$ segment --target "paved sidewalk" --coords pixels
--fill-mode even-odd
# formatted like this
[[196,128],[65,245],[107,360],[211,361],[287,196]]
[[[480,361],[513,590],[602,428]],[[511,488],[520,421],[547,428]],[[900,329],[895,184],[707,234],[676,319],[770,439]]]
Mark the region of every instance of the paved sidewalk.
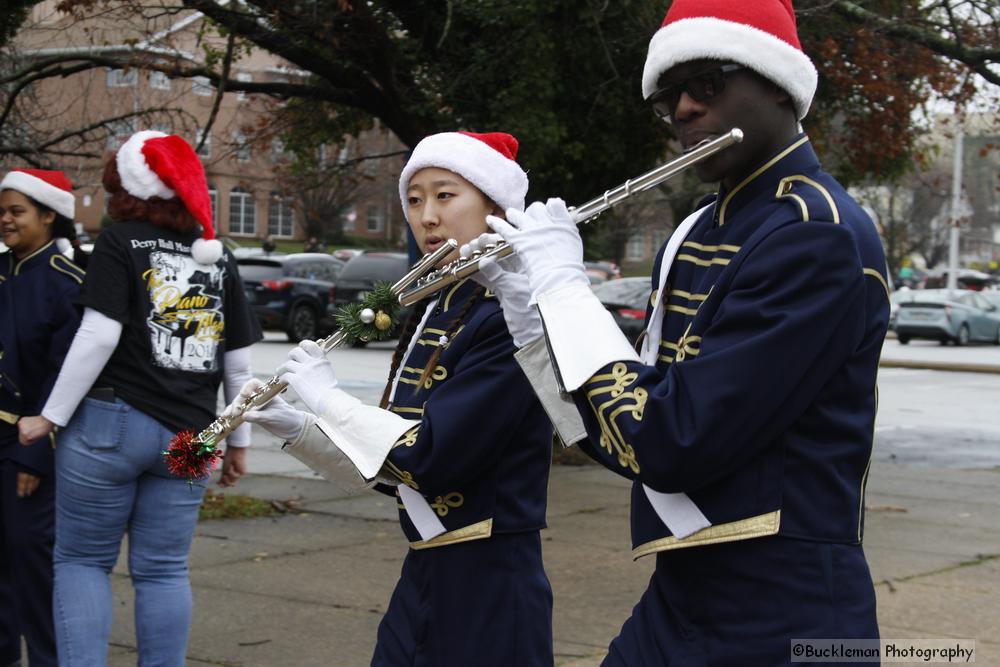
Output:
[[[237,489],[243,494],[280,501],[295,500],[301,510],[271,518],[200,523],[190,559],[196,612],[189,649],[189,664],[261,666],[368,666],[377,625],[395,581],[406,549],[391,500],[373,492],[346,498],[325,481],[276,475],[248,476]],[[866,547],[878,593],[880,623],[884,638],[976,638],[978,665],[1000,665],[1000,515],[1000,470],[933,470],[883,463],[873,465],[869,483]],[[543,532],[545,561],[555,594],[554,632],[558,666],[595,667],[645,586],[653,560],[631,561],[628,545],[628,484],[601,468],[558,466],[552,472],[548,530]],[[114,575],[115,617],[111,666],[135,664],[131,590],[122,559]]]

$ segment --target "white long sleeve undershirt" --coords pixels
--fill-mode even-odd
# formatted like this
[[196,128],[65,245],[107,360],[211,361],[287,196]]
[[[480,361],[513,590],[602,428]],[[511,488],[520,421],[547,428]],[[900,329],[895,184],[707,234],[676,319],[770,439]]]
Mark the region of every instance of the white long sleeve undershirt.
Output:
[[75,335],[52,391],[41,414],[47,420],[59,426],[65,426],[70,420],[80,403],[94,384],[116,348],[122,334],[123,324],[93,309],[86,307],[80,326]]
[[[250,346],[225,352],[224,359],[224,396],[227,405],[236,399],[245,383],[251,379],[251,361]],[[226,439],[227,446],[242,448],[247,447],[251,444],[251,423],[244,423],[231,433]]]
[[[75,335],[56,382],[41,414],[46,419],[59,426],[64,426],[69,422],[80,403],[94,384],[117,347],[124,327],[121,323],[91,308],[86,308],[79,329]],[[250,347],[227,351],[224,357],[224,393],[227,403],[235,399],[244,383],[250,379]],[[227,438],[227,446],[244,447],[250,445],[250,424],[243,424]]]

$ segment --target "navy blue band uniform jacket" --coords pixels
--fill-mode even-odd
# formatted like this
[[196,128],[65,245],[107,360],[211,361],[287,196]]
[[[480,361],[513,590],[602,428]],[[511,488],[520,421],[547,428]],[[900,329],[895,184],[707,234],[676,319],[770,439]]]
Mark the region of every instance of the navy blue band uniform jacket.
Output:
[[8,459],[40,475],[49,476],[53,471],[54,457],[49,437],[25,447],[18,444],[16,422],[19,417],[39,415],[51,391],[80,322],[80,312],[76,302],[84,274],[83,270],[59,252],[54,243],[50,242],[29,256],[18,261],[11,250],[0,254],[0,434],[0,459]]
[[[398,502],[401,527],[414,550],[487,538],[492,535],[537,531],[545,527],[547,482],[551,455],[552,427],[531,387],[513,356],[515,348],[496,298],[469,279],[443,291],[403,367],[390,410],[415,423],[392,447],[382,470],[423,495],[448,532],[423,542],[402,503]],[[423,385],[419,381],[434,351],[440,346],[445,346]],[[457,328],[449,338],[442,339],[460,316]],[[475,298],[475,304],[462,316],[468,301]]]
[[[862,538],[864,490],[871,457],[876,404],[876,372],[889,314],[885,256],[875,227],[867,215],[829,174],[822,171],[807,137],[801,134],[784,150],[729,192],[723,191],[699,219],[677,253],[662,294],[657,291],[662,248],[654,269],[651,303],[663,298],[666,308],[656,366],[624,361],[605,366],[573,395],[590,435],[583,447],[609,469],[633,480],[631,525],[634,556],[775,535],[830,543],[859,544]],[[712,525],[679,541],[653,511],[641,484],[659,492],[686,492]]]

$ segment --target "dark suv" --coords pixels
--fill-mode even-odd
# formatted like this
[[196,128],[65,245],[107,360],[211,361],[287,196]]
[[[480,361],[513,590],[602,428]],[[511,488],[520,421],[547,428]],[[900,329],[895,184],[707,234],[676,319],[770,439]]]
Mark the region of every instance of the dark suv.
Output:
[[[339,276],[332,301],[328,307],[328,314],[332,317],[338,306],[363,300],[377,282],[396,283],[410,268],[408,256],[403,253],[381,252],[365,252],[354,256],[348,261]],[[411,311],[409,307],[401,312],[396,324],[404,322]]]
[[263,329],[284,330],[290,341],[295,342],[308,338],[313,339],[332,330],[334,322],[328,311],[334,284],[346,263],[329,255],[313,253],[299,253],[280,256],[239,258],[238,262],[248,301]]

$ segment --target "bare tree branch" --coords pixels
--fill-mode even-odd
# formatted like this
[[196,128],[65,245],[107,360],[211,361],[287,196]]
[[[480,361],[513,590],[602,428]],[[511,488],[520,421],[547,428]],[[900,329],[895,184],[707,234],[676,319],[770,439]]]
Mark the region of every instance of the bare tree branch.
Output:
[[196,154],[201,151],[209,136],[209,134],[219,111],[225,91],[225,84],[229,77],[230,70],[235,46],[235,33],[230,33],[227,42],[226,51],[223,62],[223,67],[220,79],[217,86],[215,97],[210,114],[205,126],[202,131],[201,136],[195,149]]
[[874,26],[889,35],[913,41],[938,54],[963,63],[986,80],[996,85],[1000,85],[1000,74],[990,69],[990,65],[1000,64],[1000,45],[994,45],[981,47],[968,45],[963,42],[961,29],[954,31],[954,38],[950,39],[937,32],[922,29],[915,25],[889,19],[869,10],[850,0],[839,0],[833,4],[833,9],[852,22]]

